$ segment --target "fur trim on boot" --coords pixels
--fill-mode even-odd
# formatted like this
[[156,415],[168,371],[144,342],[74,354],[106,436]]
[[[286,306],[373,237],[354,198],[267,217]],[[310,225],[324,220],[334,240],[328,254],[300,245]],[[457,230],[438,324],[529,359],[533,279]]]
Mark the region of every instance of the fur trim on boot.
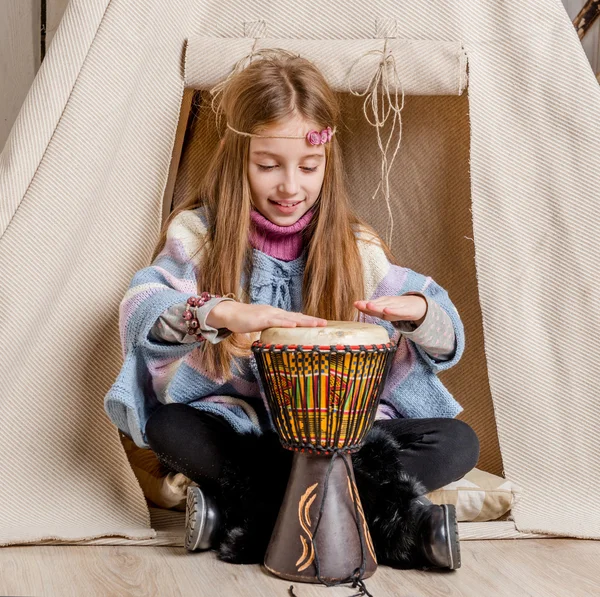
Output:
[[255,436],[244,438],[244,448],[235,462],[229,462],[224,466],[220,483],[218,501],[222,518],[222,523],[218,549],[218,558],[229,563],[244,564],[262,563],[279,511],[287,484],[291,465],[292,453],[282,448],[276,434],[266,434],[259,437]]
[[399,568],[410,568],[421,567],[423,563],[416,541],[418,520],[417,511],[423,505],[412,500],[426,493],[426,488],[414,477],[404,471],[399,457],[401,446],[389,433],[380,428],[374,427],[369,433],[362,447],[353,457],[353,465],[357,486],[379,563]]

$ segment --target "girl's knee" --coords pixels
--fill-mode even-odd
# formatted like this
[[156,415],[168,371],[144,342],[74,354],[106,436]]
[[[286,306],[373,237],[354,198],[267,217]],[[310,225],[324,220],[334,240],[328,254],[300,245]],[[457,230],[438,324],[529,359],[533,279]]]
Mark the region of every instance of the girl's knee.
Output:
[[451,419],[451,435],[454,449],[460,456],[460,460],[463,466],[465,473],[475,467],[479,459],[480,451],[480,443],[477,434],[469,424],[461,420],[455,419]]
[[145,429],[146,436],[151,447],[155,446],[160,443],[163,437],[171,435],[177,429],[180,418],[187,415],[187,409],[192,408],[187,405],[174,403],[160,406],[153,412],[147,421]]

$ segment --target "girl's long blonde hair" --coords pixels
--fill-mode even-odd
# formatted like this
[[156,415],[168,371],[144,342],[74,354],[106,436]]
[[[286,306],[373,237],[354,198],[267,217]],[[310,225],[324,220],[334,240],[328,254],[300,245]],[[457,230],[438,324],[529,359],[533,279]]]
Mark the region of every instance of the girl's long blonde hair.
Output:
[[[363,268],[356,241],[356,231],[360,228],[371,233],[373,241],[381,244],[389,258],[393,259],[389,249],[373,230],[352,212],[346,188],[339,143],[335,134],[331,141],[325,145],[326,161],[323,185],[314,209],[315,214],[304,232],[308,251],[303,280],[303,313],[332,320],[355,321],[358,314],[352,302],[365,298]],[[224,136],[201,183],[198,194],[181,204],[166,220],[152,260],[164,249],[168,225],[179,212],[204,206],[208,220],[208,234],[202,249],[201,267],[198,273],[198,292],[206,291],[223,295],[238,292],[244,271],[249,281],[251,266],[251,247],[249,243],[251,196],[247,173],[250,138],[225,129]],[[318,69],[309,60],[284,52],[275,53],[271,51],[231,77],[219,90],[222,94],[219,109],[231,126],[240,132],[259,133],[265,127],[295,115],[320,126],[340,129],[340,109],[335,95]],[[249,355],[250,337],[245,334],[234,334],[218,344],[203,343],[204,367],[208,375],[229,379],[232,375],[232,357]],[[238,300],[250,302],[246,291]]]

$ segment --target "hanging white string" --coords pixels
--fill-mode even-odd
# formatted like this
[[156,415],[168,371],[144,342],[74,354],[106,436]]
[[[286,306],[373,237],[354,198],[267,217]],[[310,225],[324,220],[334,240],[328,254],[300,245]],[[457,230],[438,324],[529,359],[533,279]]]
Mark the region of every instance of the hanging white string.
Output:
[[[394,222],[390,201],[390,189],[389,176],[391,168],[400,148],[402,136],[402,128],[401,111],[404,107],[405,93],[397,69],[395,57],[387,48],[388,41],[386,37],[383,50],[371,50],[359,57],[350,67],[347,78],[348,82],[348,90],[355,96],[364,97],[363,110],[366,120],[375,127],[378,145],[382,155],[381,170],[381,179],[371,199],[376,200],[378,192],[382,189],[389,216],[389,230],[386,241],[390,246],[392,239]],[[353,70],[360,61],[367,56],[381,54],[381,59],[377,69],[363,92],[356,91],[352,88],[351,77]],[[383,137],[383,128],[391,114],[392,124],[385,143]],[[388,156],[395,132],[396,138],[391,157]],[[399,101],[398,87],[401,89],[401,100]],[[381,88],[381,106],[379,95]]]

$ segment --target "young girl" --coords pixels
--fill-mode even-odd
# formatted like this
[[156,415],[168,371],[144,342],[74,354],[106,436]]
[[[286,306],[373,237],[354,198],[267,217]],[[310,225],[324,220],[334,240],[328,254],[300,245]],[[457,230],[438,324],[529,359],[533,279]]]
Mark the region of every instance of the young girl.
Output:
[[392,254],[375,232],[351,212],[338,140],[340,115],[336,97],[319,71],[307,60],[281,52],[263,55],[225,82],[220,107],[225,118],[224,135],[196,199],[174,211],[167,220],[151,265],[137,272],[121,304],[120,321],[124,365],[104,404],[111,421],[141,447],[151,448],[165,466],[187,476],[198,484],[192,499],[205,501],[199,524],[187,529],[187,545],[217,548],[220,559],[240,563],[262,562],[289,475],[292,453],[280,447],[258,381],[258,372],[249,347],[260,331],[270,327],[325,326],[329,320],[379,323],[399,342],[373,428],[353,460],[357,484],[379,561],[397,567],[460,567],[454,507],[433,505],[422,495],[458,479],[475,466],[479,453],[478,439],[470,426],[454,418],[462,409],[435,375],[457,363],[465,347],[462,323],[445,290],[428,277],[393,264]]

